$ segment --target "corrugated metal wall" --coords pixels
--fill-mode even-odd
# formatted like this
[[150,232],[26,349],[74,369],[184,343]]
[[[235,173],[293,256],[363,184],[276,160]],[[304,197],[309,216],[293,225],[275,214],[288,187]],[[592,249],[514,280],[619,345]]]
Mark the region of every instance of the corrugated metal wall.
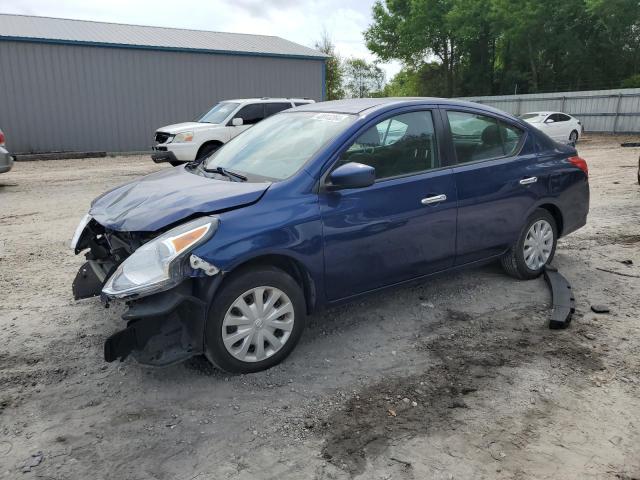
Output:
[[498,96],[484,97],[468,97],[464,99],[492,106],[516,115],[534,111],[560,111],[570,114],[579,118],[584,126],[585,131],[613,133],[640,133],[640,88],[630,89],[606,90],[572,92]]
[[221,99],[270,96],[305,97],[322,100],[324,61],[267,57],[223,55],[84,46],[26,43],[0,40],[0,126],[5,132],[9,148],[15,153],[65,151],[133,151],[151,148],[154,129],[168,124],[192,120]]

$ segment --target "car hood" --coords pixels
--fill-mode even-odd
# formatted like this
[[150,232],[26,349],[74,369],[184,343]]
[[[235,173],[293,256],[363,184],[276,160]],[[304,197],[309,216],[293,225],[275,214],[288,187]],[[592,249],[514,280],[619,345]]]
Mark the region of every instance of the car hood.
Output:
[[530,124],[538,124],[542,123],[542,119],[540,118],[532,118],[530,119],[526,119],[522,120]]
[[157,130],[159,132],[163,132],[171,134],[175,134],[180,133],[186,131],[192,131],[207,130],[213,128],[220,128],[224,125],[210,123],[194,122],[184,122],[182,123],[174,124],[162,127]]
[[208,214],[223,210],[233,209],[254,203],[260,199],[271,183],[255,183],[220,180],[191,173],[184,167],[168,168],[115,188],[96,198],[92,203],[89,213],[97,222],[106,228],[118,231],[152,232],[196,214]]

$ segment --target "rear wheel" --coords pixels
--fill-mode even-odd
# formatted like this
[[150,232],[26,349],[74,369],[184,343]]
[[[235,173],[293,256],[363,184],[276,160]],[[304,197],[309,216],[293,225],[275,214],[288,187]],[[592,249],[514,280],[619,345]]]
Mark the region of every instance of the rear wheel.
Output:
[[297,343],[305,327],[306,308],[304,294],[297,282],[286,273],[274,267],[265,266],[245,270],[237,273],[224,283],[210,308],[205,331],[206,354],[210,361],[220,369],[233,373],[251,373],[269,368],[279,363],[289,355]]
[[579,137],[578,131],[574,130],[570,133],[569,139],[569,143],[574,146],[576,145]]
[[519,279],[530,279],[535,278],[543,272],[545,266],[553,260],[557,242],[557,226],[554,218],[547,210],[537,209],[528,219],[518,239],[501,259],[502,266],[508,274]]

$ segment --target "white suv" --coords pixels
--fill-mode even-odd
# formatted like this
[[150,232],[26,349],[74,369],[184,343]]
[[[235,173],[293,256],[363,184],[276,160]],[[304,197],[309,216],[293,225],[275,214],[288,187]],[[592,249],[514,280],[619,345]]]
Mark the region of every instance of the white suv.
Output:
[[168,162],[175,166],[182,163],[206,158],[218,148],[251,126],[268,117],[279,112],[296,106],[313,103],[313,100],[304,98],[264,98],[226,100],[217,104],[197,121],[176,124],[163,127],[156,131],[154,151],[151,158],[157,163]]

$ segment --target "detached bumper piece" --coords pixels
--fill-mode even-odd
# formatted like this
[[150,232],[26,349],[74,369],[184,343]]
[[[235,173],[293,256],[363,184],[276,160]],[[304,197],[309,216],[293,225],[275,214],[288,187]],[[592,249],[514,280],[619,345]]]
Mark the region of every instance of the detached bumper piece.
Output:
[[152,160],[156,163],[173,162],[177,162],[179,161],[175,156],[174,152],[170,151],[166,151],[156,150],[151,155]]
[[568,327],[571,321],[572,315],[575,311],[575,300],[571,286],[564,276],[561,275],[555,267],[547,266],[544,271],[544,277],[552,293],[553,308],[549,326],[550,329],[563,329]]
[[94,260],[88,260],[79,270],[72,284],[72,290],[75,300],[99,296],[100,294],[108,273],[103,265]]
[[106,340],[104,347],[104,355],[107,362],[126,359],[130,355],[142,364],[160,367],[183,361],[195,355],[203,353],[203,336],[206,313],[206,303],[191,295],[190,282],[185,282],[181,287],[132,302],[122,318],[127,321],[127,328],[113,335]]

